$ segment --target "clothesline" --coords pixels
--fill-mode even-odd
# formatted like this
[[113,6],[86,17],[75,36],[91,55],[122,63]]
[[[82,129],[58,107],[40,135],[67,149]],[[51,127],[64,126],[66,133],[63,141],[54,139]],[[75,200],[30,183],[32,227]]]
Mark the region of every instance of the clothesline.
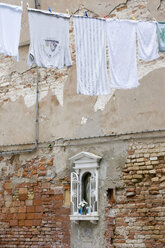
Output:
[[[47,10],[49,11],[38,9],[36,9],[30,8],[28,2],[27,5],[27,11],[34,11],[42,13],[47,15],[51,15],[59,17],[63,15],[64,19],[66,16],[66,18],[70,18],[70,19],[75,16],[81,17],[85,17],[91,19],[89,18],[96,19],[105,20],[106,22],[106,19],[111,20],[122,20],[133,21],[138,22],[143,21],[145,20],[138,20],[134,17],[133,17],[130,19],[121,19],[117,17],[115,18],[108,18],[108,17],[104,15],[104,17],[91,17],[86,15],[82,16],[73,14],[69,14],[69,10],[67,11],[68,13],[62,13],[54,12]],[[145,22],[153,22],[157,23],[157,21],[154,17],[154,20],[149,20]],[[88,12],[86,11],[83,13],[86,14],[85,12]]]
[[[77,93],[88,95],[104,95],[110,93],[110,86],[119,89],[130,89],[139,86],[137,74],[136,50],[136,38],[138,42],[138,59],[149,61],[159,58],[158,51],[157,38],[159,41],[159,51],[165,52],[165,23],[159,23],[155,21],[124,20],[107,18],[99,18],[84,16],[75,15],[72,15],[74,27],[76,55],[77,77]],[[30,44],[28,58],[28,64],[30,67],[34,64],[40,67],[61,69],[65,66],[70,67],[72,63],[69,45],[69,22],[71,15],[47,11],[37,9],[27,8],[28,12],[30,39]],[[1,14],[0,29],[5,31],[3,31],[0,38],[0,53],[7,55],[14,56],[18,62],[18,50],[20,34],[22,13],[23,5],[19,6],[4,4],[0,4],[0,16]],[[110,71],[110,80],[107,71],[106,42],[108,42]]]
[[[123,20],[119,18],[120,17],[112,18],[108,18],[105,14],[103,18],[99,17],[89,17],[86,10],[85,12],[84,12],[84,13],[86,17],[91,18],[102,19],[104,20],[109,19],[113,20],[111,19]],[[34,10],[40,11],[41,11],[41,12],[46,14],[46,10],[34,9],[33,9],[29,7],[29,3],[27,1],[27,10],[30,9],[36,11]],[[60,14],[61,16],[61,13],[53,12],[52,11],[49,6],[48,10],[50,11],[47,11],[47,14],[57,15]],[[62,13],[65,15],[66,15],[70,18],[76,15],[74,14],[70,14],[70,13],[69,9],[66,9],[67,13]],[[141,21],[145,21],[143,20],[138,20],[133,16],[131,19],[138,22]],[[156,21],[155,17],[152,18],[155,20],[148,20],[152,22],[157,22],[157,19]]]

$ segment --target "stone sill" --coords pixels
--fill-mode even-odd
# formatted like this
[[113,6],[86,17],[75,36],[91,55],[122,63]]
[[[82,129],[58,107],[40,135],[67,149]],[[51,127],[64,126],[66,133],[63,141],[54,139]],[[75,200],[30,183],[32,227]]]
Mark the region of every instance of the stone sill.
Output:
[[70,215],[70,220],[73,221],[77,222],[82,221],[89,221],[94,224],[97,224],[98,219],[99,221],[99,216],[97,215]]

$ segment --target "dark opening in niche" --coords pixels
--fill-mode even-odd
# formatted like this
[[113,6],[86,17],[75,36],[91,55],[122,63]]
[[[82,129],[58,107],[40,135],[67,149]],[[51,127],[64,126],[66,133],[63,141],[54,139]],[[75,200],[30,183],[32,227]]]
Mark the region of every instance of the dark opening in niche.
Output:
[[110,187],[107,191],[107,197],[108,203],[112,203],[110,204],[115,203],[114,194],[114,189],[110,189]]
[[88,204],[89,207],[91,203],[90,195],[91,197],[91,185],[90,187],[91,183],[91,174],[92,173],[88,172],[84,174],[82,178],[82,199],[84,199]]

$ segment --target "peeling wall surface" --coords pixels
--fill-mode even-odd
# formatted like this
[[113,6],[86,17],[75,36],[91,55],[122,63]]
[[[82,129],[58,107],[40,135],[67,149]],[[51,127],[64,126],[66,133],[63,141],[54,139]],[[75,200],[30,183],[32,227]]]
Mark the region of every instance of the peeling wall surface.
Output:
[[[138,61],[138,76],[140,84],[138,88],[130,90],[116,90],[112,89],[110,95],[102,96],[90,96],[78,95],[76,92],[77,83],[75,57],[75,45],[73,27],[71,18],[70,27],[70,47],[72,56],[73,64],[72,68],[59,70],[39,68],[39,141],[52,141],[57,138],[69,138],[104,135],[114,133],[133,132],[147,130],[160,129],[164,128],[165,115],[163,110],[164,102],[164,73],[165,61],[164,54],[161,53],[159,59],[149,62]],[[33,142],[34,138],[34,126],[36,93],[35,89],[36,85],[36,68],[31,69],[27,67],[27,62],[28,46],[20,46],[20,60],[17,64],[12,58],[1,56],[0,73],[0,89],[1,95],[0,102],[1,106],[0,113],[0,144],[3,145]],[[102,16],[105,14],[110,17],[125,19],[134,17],[138,20],[153,20],[154,16],[150,8],[154,9],[155,13],[160,12],[163,16],[163,7],[164,1],[161,1],[159,8],[155,6],[155,2],[139,1],[111,1],[108,3],[105,1],[95,1],[94,3],[90,1],[72,1],[71,5],[69,0],[65,4],[65,9],[63,2],[40,1],[40,9],[47,9],[49,7],[59,12],[65,12],[68,8],[70,13],[83,14],[86,8],[90,16]],[[21,36],[21,42],[25,44],[29,42],[28,33],[28,24],[26,6],[24,1],[24,8],[22,29]],[[34,8],[34,1],[30,1],[29,6]],[[11,1],[2,1],[4,2],[11,3]],[[85,122],[81,120],[85,117]]]
[[[159,131],[153,135],[149,134],[140,135],[131,135],[75,140],[68,142],[59,141],[50,149],[44,144],[40,145],[37,152],[29,154],[4,156],[0,156],[0,248],[7,248],[11,247],[18,248],[28,247],[29,248],[55,248],[70,247],[75,248],[79,247],[98,248],[102,247],[115,248],[165,248],[165,226],[164,222],[165,214],[165,148],[164,137],[165,133],[164,131],[158,139]],[[94,224],[88,221],[70,222],[70,172],[73,165],[68,161],[71,156],[81,152],[82,151],[87,151],[98,155],[102,157],[99,170],[99,191],[98,206],[99,220]],[[114,198],[113,202],[107,193],[109,189],[113,191]]]
[[[111,94],[104,96],[86,96],[77,94],[76,56],[73,24],[72,17],[70,23],[70,48],[73,64],[71,68],[58,70],[52,69],[38,68],[39,84],[38,148],[30,153],[19,152],[15,155],[6,155],[4,151],[29,149],[33,148],[36,137],[36,93],[37,71],[36,67],[31,68],[27,67],[27,60],[29,45],[29,31],[26,4],[26,0],[23,0],[23,14],[18,63],[8,56],[0,55],[0,214],[0,248],[70,248],[105,248],[165,248],[165,139],[165,110],[165,92],[165,55],[161,52],[159,58],[150,62],[145,62],[137,59],[138,67],[138,77],[140,84],[138,88],[127,90],[119,90],[111,89]],[[82,221],[77,224],[70,221],[70,174],[73,165],[69,162],[69,158],[82,151],[90,152],[102,157],[99,172],[99,221],[95,225],[86,221]],[[125,0],[109,1],[69,0],[63,1],[41,0],[36,1],[28,0],[29,7],[34,8],[36,3],[40,4],[40,9],[47,10],[49,6],[53,11],[66,13],[67,8],[71,14],[84,15],[84,11],[88,10],[88,15],[92,17],[101,17],[105,15],[110,18],[129,19],[133,18],[146,21],[152,20],[165,21],[165,0]],[[108,188],[114,192],[114,200],[109,199],[107,194]],[[4,0],[0,2],[19,5],[20,1]]]

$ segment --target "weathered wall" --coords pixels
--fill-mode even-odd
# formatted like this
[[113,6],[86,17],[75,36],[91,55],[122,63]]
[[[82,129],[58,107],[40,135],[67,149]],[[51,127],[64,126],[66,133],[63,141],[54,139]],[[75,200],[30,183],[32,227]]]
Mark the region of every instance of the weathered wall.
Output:
[[[39,105],[39,141],[48,141],[63,137],[67,138],[102,135],[112,133],[117,133],[146,130],[159,129],[164,129],[165,115],[163,109],[165,99],[163,94],[164,90],[164,86],[163,82],[165,74],[164,69],[165,61],[164,54],[160,53],[160,58],[152,62],[138,62],[138,73],[140,82],[140,86],[136,89],[128,90],[112,90],[110,95],[97,97],[77,95],[76,90],[76,86],[77,82],[76,78],[75,49],[73,27],[71,18],[70,27],[70,46],[73,62],[73,68],[60,70],[46,69],[39,69],[39,96],[40,100]],[[20,49],[20,61],[18,64],[8,57],[0,56],[0,91],[1,95],[0,102],[0,116],[1,120],[0,125],[0,144],[14,144],[30,142],[34,142],[35,98],[36,72],[35,69],[29,69],[26,64],[28,51],[28,46],[22,46]],[[67,7],[71,13],[83,13],[86,8],[90,16],[103,16],[105,12],[110,17],[127,18],[136,17],[137,19],[152,20],[155,12],[150,12],[148,5],[154,8],[154,4],[152,0],[149,4],[146,0],[136,1],[112,1],[108,4],[104,1],[99,2],[83,1],[73,1],[71,5],[69,1],[65,5],[61,2],[43,1],[39,1],[42,9],[46,9],[49,5],[53,10],[66,12]],[[28,43],[28,29],[26,5],[24,0],[24,8],[23,23],[21,35],[21,44]],[[162,0],[158,11],[163,15],[163,2]],[[34,8],[34,1],[29,1],[29,6]],[[12,1],[3,1],[10,3]]]
[[[159,133],[152,134],[148,134],[133,136],[116,136],[112,137],[74,140],[70,142],[59,142],[50,150],[42,145],[37,153],[22,155],[0,157],[0,247],[7,248],[25,247],[38,248],[42,247],[53,248],[77,247],[96,248],[104,247],[113,248],[142,248],[165,247],[165,225],[164,221],[165,215],[165,165],[165,152],[164,133],[162,133],[162,138],[156,138]],[[99,171],[99,220],[97,224],[82,221],[78,224],[70,223],[69,217],[70,211],[70,177],[71,165],[68,158],[82,151],[87,151],[102,156]],[[114,201],[108,198],[107,194],[108,188],[114,191]]]
[[109,203],[106,209],[106,220],[107,230],[105,234],[106,241],[106,247],[124,248],[135,247],[143,248],[158,247],[165,248],[165,221],[164,223],[165,215],[165,146],[164,142],[158,143],[147,142],[141,141],[137,142],[135,141],[130,144],[128,148],[128,155],[124,170],[123,171],[123,188],[116,189],[116,200],[115,204]]
[[1,168],[0,177],[0,247],[4,248],[15,247],[23,248],[24,247],[38,248],[43,247],[51,248],[70,247],[70,222],[69,218],[70,210],[70,202],[69,193],[70,187],[68,173],[65,173],[65,176],[57,177],[53,154],[46,153],[44,154],[40,153],[32,156],[22,156],[0,157],[0,170]]
[[[76,94],[76,72],[74,34],[71,19],[70,28],[70,46],[73,62],[72,68],[60,70],[46,69],[39,68],[39,146],[37,151],[30,154],[20,154],[13,156],[0,155],[0,247],[7,248],[25,247],[36,248],[44,247],[49,248],[85,247],[90,248],[138,248],[165,247],[165,236],[164,227],[165,212],[164,207],[165,183],[164,161],[165,153],[164,132],[143,133],[143,135],[102,137],[88,139],[77,139],[80,137],[107,135],[116,133],[135,132],[157,129],[164,129],[165,117],[164,107],[165,103],[164,93],[165,63],[165,55],[160,53],[160,58],[152,62],[138,62],[138,76],[141,84],[138,88],[130,90],[113,90],[109,96],[91,97]],[[26,4],[24,0],[24,14],[22,24],[20,55],[20,62],[17,63],[8,57],[0,56],[0,150],[29,148],[34,141],[35,133],[36,68],[29,69],[26,65],[29,41]],[[100,165],[99,176],[99,221],[97,225],[82,222],[78,225],[69,222],[70,206],[70,175],[71,165],[68,158],[82,151],[87,151],[103,157]],[[64,1],[44,1],[40,0],[41,8],[46,10],[49,6],[57,12],[66,12],[67,8],[72,13],[82,14],[86,8],[90,16],[105,16],[123,18],[137,17],[137,19],[150,20],[154,17],[159,20],[164,19],[164,1],[135,0],[104,1]],[[113,190],[115,194],[115,202],[107,198],[107,189]],[[29,0],[29,6],[34,8],[34,1]],[[52,144],[52,150],[48,148],[48,143]],[[70,138],[78,138],[75,140],[65,140]],[[14,4],[10,0],[4,2]],[[13,2],[19,5],[19,0]]]

